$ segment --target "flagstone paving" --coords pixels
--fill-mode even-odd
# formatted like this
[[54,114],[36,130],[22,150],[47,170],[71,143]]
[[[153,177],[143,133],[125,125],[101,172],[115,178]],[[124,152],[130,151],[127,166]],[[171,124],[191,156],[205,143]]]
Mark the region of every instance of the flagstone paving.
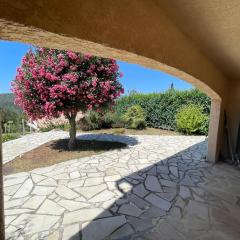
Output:
[[127,148],[107,152],[94,156],[72,160],[47,167],[11,175],[4,177],[6,239],[47,239],[51,240],[80,239],[86,240],[119,239],[123,240],[132,239],[136,240],[147,239],[151,240],[194,239],[221,239],[240,239],[240,184],[240,172],[232,167],[224,164],[218,164],[212,167],[205,159],[207,143],[204,137],[191,136],[122,136],[94,135],[90,134],[79,136],[86,139],[97,139],[113,141],[121,141],[128,144]]

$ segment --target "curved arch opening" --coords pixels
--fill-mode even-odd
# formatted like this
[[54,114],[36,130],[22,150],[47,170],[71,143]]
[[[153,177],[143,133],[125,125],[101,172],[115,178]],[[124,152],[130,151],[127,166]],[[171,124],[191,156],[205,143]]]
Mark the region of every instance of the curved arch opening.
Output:
[[[124,50],[116,49],[100,44],[81,39],[73,38],[66,36],[45,31],[40,29],[29,27],[19,24],[7,22],[1,23],[8,26],[5,32],[4,27],[1,35],[2,39],[13,41],[18,41],[38,46],[52,48],[70,50],[81,52],[103,57],[112,58],[126,62],[140,65],[152,69],[159,70],[176,77],[191,84],[206,94],[212,101],[209,129],[208,146],[208,160],[213,163],[217,160],[218,154],[218,134],[220,117],[221,101],[221,96],[205,83],[199,79],[183,71],[176,68],[149,58],[130,52]],[[31,34],[24,34],[29,31]],[[163,60],[164,56],[162,56]]]

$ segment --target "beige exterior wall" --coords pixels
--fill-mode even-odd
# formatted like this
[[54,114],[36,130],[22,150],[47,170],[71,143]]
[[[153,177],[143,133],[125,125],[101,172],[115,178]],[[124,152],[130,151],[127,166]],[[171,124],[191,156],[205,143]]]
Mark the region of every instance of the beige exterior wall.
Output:
[[236,147],[237,140],[238,130],[240,123],[240,82],[237,82],[237,81],[233,83],[230,88],[229,95],[228,103],[226,112],[229,119],[230,127],[230,133],[232,137],[233,150],[235,151]]

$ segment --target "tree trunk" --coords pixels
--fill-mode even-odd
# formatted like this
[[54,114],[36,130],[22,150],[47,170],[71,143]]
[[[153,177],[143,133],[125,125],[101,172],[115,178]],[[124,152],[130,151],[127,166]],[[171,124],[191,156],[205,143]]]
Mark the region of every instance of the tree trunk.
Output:
[[71,116],[68,116],[69,124],[70,124],[70,128],[69,133],[70,137],[68,145],[69,150],[73,150],[76,146],[76,123],[75,118],[76,120],[76,114],[72,114]]

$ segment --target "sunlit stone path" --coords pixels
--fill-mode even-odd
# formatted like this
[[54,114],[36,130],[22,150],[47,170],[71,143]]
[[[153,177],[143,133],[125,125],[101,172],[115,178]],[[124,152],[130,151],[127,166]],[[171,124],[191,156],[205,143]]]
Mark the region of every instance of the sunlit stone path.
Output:
[[175,136],[128,136],[94,135],[81,135],[80,138],[127,142],[128,147],[124,149],[111,151],[95,156],[68,161],[48,167],[11,175],[4,177],[5,213],[6,235],[8,239],[47,239],[51,240],[70,239],[96,240],[107,239],[133,239],[137,240],[146,239],[176,239],[239,239],[240,235],[239,229],[240,203],[239,171],[224,165],[219,165],[212,167],[205,160],[207,144],[205,137]]

